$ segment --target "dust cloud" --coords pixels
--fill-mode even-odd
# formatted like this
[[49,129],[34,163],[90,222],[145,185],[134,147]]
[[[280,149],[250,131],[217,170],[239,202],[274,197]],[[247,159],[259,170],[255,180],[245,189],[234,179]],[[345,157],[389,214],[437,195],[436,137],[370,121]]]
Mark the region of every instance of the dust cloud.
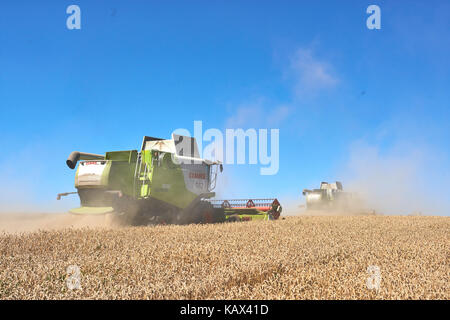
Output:
[[[382,149],[379,145],[360,140],[350,145],[348,158],[328,176],[317,177],[317,188],[321,180],[330,182],[339,181],[343,183],[344,192],[350,192],[352,201],[343,206],[311,210],[306,208],[304,197],[299,196],[298,200],[292,199],[283,202],[283,215],[339,216],[350,215],[402,215],[417,216],[424,215],[443,216],[450,215],[450,199],[447,185],[450,178],[448,159],[443,151],[436,149],[429,145],[399,142]],[[315,186],[304,186],[310,188]]]
[[91,216],[87,216],[75,215],[67,213],[0,213],[0,233],[22,233],[33,232],[43,230],[50,231],[48,230],[75,229],[87,228],[96,229],[110,229],[117,228],[120,226],[113,220],[111,215]]
[[425,146],[415,147],[405,144],[398,144],[382,153],[378,147],[362,142],[358,142],[352,146],[348,163],[344,171],[343,179],[344,189],[357,193],[368,208],[384,214],[419,215],[450,215],[450,202],[446,185],[450,178],[445,159],[439,151]]

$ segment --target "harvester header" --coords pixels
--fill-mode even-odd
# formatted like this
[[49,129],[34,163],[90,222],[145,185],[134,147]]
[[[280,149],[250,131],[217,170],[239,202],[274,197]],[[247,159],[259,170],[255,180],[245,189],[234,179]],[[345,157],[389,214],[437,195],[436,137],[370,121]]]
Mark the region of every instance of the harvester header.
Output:
[[218,200],[220,199],[208,200],[212,204],[214,208],[221,208],[225,211],[226,215],[230,217],[229,219],[238,221],[243,220],[275,220],[279,218],[282,208],[279,202],[275,197],[270,199],[238,199]]

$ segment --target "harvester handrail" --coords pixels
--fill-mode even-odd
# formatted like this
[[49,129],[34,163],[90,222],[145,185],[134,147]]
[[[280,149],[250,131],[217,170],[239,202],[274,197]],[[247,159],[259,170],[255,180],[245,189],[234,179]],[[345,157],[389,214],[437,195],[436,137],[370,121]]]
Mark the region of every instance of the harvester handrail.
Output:
[[[136,198],[137,193],[138,195],[139,182],[139,178],[141,170],[141,152],[138,152],[136,160],[136,164],[135,169],[133,183],[133,194]],[[145,140],[145,137],[144,138]]]

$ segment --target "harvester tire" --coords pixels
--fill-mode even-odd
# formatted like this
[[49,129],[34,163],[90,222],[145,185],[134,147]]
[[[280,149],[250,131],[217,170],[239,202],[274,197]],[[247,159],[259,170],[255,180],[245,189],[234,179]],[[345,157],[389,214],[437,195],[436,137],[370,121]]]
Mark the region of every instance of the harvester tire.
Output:
[[225,221],[225,212],[223,208],[214,208],[214,222],[216,223],[220,223]]
[[190,209],[190,211],[184,213],[181,218],[181,224],[194,224],[203,223],[204,221],[204,216],[210,216],[210,214],[208,214],[210,208],[205,203],[205,201],[199,201],[194,207]]
[[214,209],[211,203],[206,201],[200,201],[198,206],[197,207],[196,214],[198,222],[196,223],[211,223],[215,222],[214,211]]

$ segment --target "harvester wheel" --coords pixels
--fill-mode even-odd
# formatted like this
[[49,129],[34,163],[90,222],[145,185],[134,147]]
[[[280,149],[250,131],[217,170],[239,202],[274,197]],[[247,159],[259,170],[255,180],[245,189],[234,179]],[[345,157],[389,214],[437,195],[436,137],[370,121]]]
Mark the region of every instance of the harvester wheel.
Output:
[[123,199],[116,205],[115,209],[116,213],[115,212],[113,218],[116,224],[125,226],[134,225],[139,225],[144,223],[141,217],[142,211],[138,204],[133,201],[129,199]]
[[223,208],[214,208],[214,222],[217,223],[224,222],[225,220],[225,212]]
[[203,218],[202,222],[205,223],[213,223],[214,221],[213,212],[211,211],[205,211],[203,214]]
[[199,218],[199,222],[202,223],[211,223],[215,222],[214,215],[214,209],[211,203],[206,201],[200,201],[200,202],[197,208],[197,217]]
[[191,216],[188,223],[216,223],[225,221],[225,212],[223,208],[216,208],[208,201],[200,201],[191,212]]
[[161,221],[165,221],[165,223],[176,224],[181,224],[181,222],[182,214],[180,210],[172,208],[169,208],[164,211],[161,218]]

